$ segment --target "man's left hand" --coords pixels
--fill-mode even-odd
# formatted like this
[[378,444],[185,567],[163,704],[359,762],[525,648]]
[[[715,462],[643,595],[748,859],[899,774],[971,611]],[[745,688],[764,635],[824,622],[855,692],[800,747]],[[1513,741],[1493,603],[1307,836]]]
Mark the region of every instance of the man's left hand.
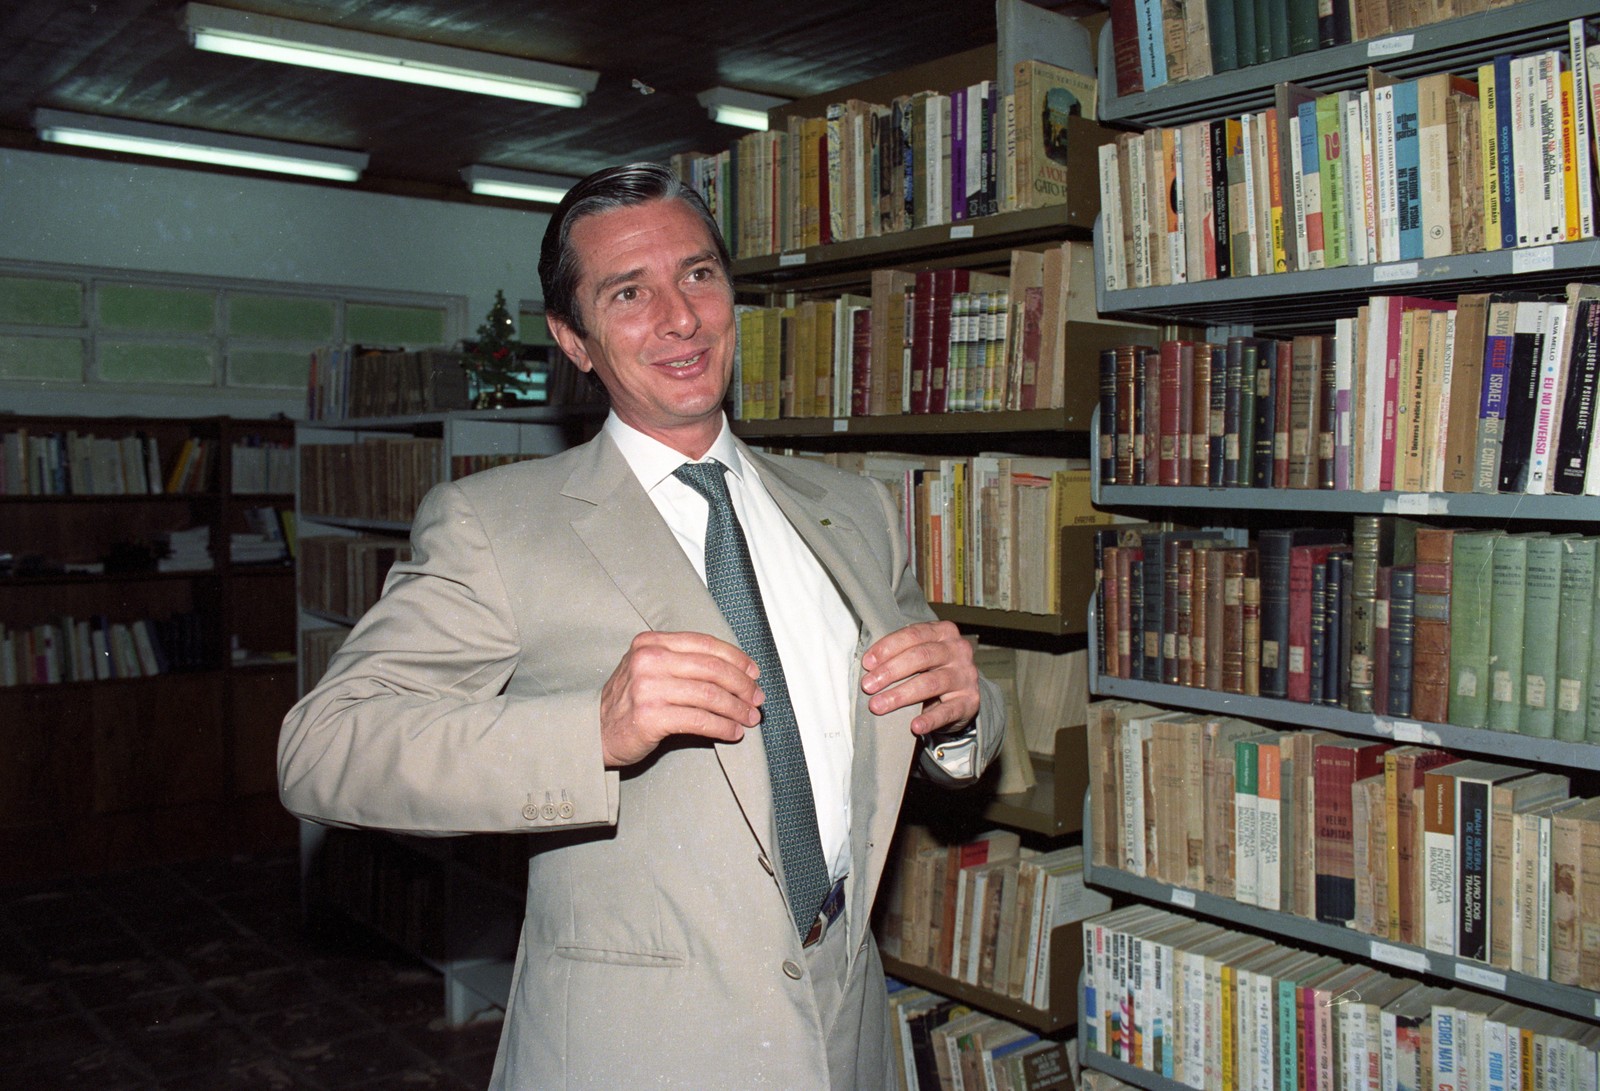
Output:
[[972,649],[952,622],[920,622],[895,631],[874,644],[863,656],[862,690],[871,696],[868,708],[879,716],[920,702],[923,711],[912,720],[911,730],[918,735],[965,728],[979,712],[978,672],[975,666]]

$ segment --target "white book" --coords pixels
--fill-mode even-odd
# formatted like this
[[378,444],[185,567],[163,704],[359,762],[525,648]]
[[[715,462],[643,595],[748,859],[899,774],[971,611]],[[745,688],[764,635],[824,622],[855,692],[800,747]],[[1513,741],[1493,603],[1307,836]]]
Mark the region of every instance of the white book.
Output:
[[1100,239],[1103,287],[1107,291],[1120,291],[1126,288],[1126,255],[1122,233],[1123,215],[1121,200],[1119,150],[1115,141],[1099,145],[1097,152],[1099,167],[1100,201]]
[[[1292,230],[1296,259],[1296,269],[1303,270],[1309,268],[1308,239],[1306,226],[1303,157],[1300,141],[1301,133],[1301,123],[1297,113],[1289,117],[1289,144],[1292,209],[1293,223],[1285,226]],[[1280,149],[1281,156],[1285,149]]]
[[[1254,149],[1254,130],[1261,125],[1260,115],[1245,113],[1240,117],[1241,135],[1241,156],[1245,202],[1244,214],[1248,241],[1247,265],[1249,275],[1260,275],[1262,271],[1259,259],[1260,243],[1258,226],[1260,222],[1255,180],[1256,168]],[[1237,227],[1230,218],[1230,228],[1237,235]]]
[[1569,46],[1567,55],[1572,75],[1572,125],[1576,177],[1579,181],[1577,196],[1578,215],[1577,236],[1581,238],[1593,238],[1595,234],[1594,204],[1592,186],[1585,181],[1592,177],[1593,153],[1591,144],[1593,125],[1588,66],[1586,62],[1584,20],[1580,18],[1569,22]]
[[1212,231],[1209,174],[1209,123],[1194,122],[1182,127],[1183,152],[1182,191],[1184,234],[1184,254],[1187,279],[1192,282],[1207,279],[1204,255],[1205,231]]
[[1435,1075],[1434,1087],[1442,1080],[1454,1086],[1454,1074],[1456,1070],[1456,1009],[1448,1003],[1435,1002],[1432,1009],[1432,1070]]
[[1400,257],[1399,212],[1396,167],[1394,97],[1392,86],[1384,85],[1373,89],[1373,120],[1374,178],[1376,191],[1378,260],[1382,262],[1398,261]]
[[1547,50],[1534,56],[1533,85],[1536,162],[1534,176],[1536,202],[1540,208],[1540,233],[1535,239],[1536,244],[1564,241],[1566,211],[1564,157],[1562,142],[1562,102],[1559,51]]
[[1152,286],[1152,258],[1148,226],[1152,221],[1152,210],[1149,202],[1145,141],[1136,137],[1126,142],[1127,160],[1125,167],[1129,181],[1130,209],[1123,210],[1132,225],[1132,280],[1134,288]]
[[1501,1018],[1487,1018],[1483,1026],[1483,1041],[1485,1078],[1482,1091],[1510,1091],[1507,1079],[1508,1024]]
[[1144,805],[1146,771],[1144,764],[1144,749],[1152,734],[1153,717],[1131,718],[1120,726],[1122,759],[1123,821],[1124,840],[1122,868],[1131,874],[1142,876],[1146,874],[1145,812]]
[[1531,178],[1536,160],[1537,148],[1535,107],[1531,87],[1534,57],[1515,57],[1510,60],[1513,175],[1513,202],[1515,213],[1518,246],[1530,245],[1542,232],[1542,227],[1535,227],[1534,183]]
[[1368,203],[1366,189],[1369,173],[1364,163],[1367,158],[1366,143],[1370,130],[1370,124],[1363,126],[1363,96],[1352,93],[1344,98],[1343,130],[1346,140],[1341,161],[1346,172],[1346,195],[1349,214],[1346,221],[1348,230],[1347,258],[1349,265],[1365,265],[1370,263],[1367,247],[1368,231],[1367,213]]
[[1539,385],[1529,466],[1528,494],[1543,495],[1549,492],[1549,469],[1558,435],[1561,407],[1568,373],[1565,336],[1569,314],[1568,303],[1552,303],[1547,306],[1543,331],[1543,354],[1539,364]]
[[1186,283],[1188,279],[1187,233],[1187,205],[1183,180],[1185,176],[1186,156],[1194,153],[1185,149],[1185,127],[1176,127],[1172,130],[1173,140],[1173,177],[1172,196],[1175,219],[1174,229],[1169,232],[1169,266],[1172,283]]
[[1335,489],[1342,491],[1350,489],[1352,484],[1353,432],[1355,396],[1354,379],[1355,371],[1356,319],[1352,317],[1335,319],[1334,363],[1335,373]]
[[[1454,810],[1455,789],[1452,785],[1450,822],[1448,831],[1425,830],[1423,836],[1423,859],[1422,872],[1424,879],[1422,894],[1424,922],[1424,945],[1427,950],[1453,956],[1456,949],[1457,909],[1457,879]],[[1439,772],[1447,771],[1450,766],[1442,766]],[[1432,806],[1430,799],[1425,801],[1425,806]]]
[[1381,457],[1383,433],[1383,398],[1380,392],[1385,389],[1388,318],[1391,298],[1385,296],[1374,296],[1369,299],[1367,348],[1363,377],[1363,388],[1366,393],[1362,403],[1361,440],[1358,463],[1360,467],[1359,487],[1361,491],[1374,492],[1379,489],[1381,478]]
[[1271,207],[1270,162],[1268,146],[1269,116],[1265,112],[1255,115],[1252,131],[1252,145],[1247,146],[1248,158],[1253,159],[1253,173],[1252,186],[1256,209],[1256,236],[1257,268],[1262,275],[1277,271],[1271,224]]
[[1378,224],[1375,151],[1374,146],[1372,106],[1372,95],[1370,90],[1362,90],[1359,95],[1359,106],[1358,131],[1360,135],[1361,164],[1363,175],[1363,218],[1365,229],[1365,263],[1374,265],[1378,260]]
[[1446,448],[1450,418],[1451,399],[1448,394],[1453,378],[1457,311],[1451,308],[1445,315],[1446,330],[1441,377],[1441,392],[1443,396],[1437,404],[1436,415],[1429,423],[1428,428],[1433,441],[1425,457],[1426,470],[1424,484],[1429,492],[1443,492],[1446,461]]

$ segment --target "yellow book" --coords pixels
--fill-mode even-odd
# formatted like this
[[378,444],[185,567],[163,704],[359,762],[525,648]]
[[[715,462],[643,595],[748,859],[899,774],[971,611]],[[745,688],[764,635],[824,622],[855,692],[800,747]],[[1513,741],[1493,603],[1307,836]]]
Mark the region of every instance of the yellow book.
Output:
[[1235,988],[1235,973],[1232,963],[1224,963],[1221,968],[1221,1064],[1222,1088],[1226,1091],[1234,1091],[1237,1087],[1237,1070],[1234,1051],[1236,1047]]
[[1580,181],[1577,174],[1577,155],[1575,143],[1575,106],[1572,70],[1563,67],[1560,73],[1562,162],[1564,177],[1564,240],[1573,241],[1580,237],[1579,185]]
[[1483,176],[1484,235],[1482,242],[1484,250],[1501,249],[1500,180],[1498,166],[1499,141],[1496,120],[1497,93],[1493,63],[1480,65],[1478,72],[1481,101],[1479,132],[1481,153],[1480,159]]

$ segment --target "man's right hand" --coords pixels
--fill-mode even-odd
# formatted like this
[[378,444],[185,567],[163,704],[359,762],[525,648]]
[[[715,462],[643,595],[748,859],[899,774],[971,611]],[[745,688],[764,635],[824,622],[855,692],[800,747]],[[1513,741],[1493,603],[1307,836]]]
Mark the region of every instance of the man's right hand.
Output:
[[600,707],[602,749],[607,768],[625,767],[643,760],[669,735],[689,734],[725,742],[739,742],[747,729],[760,723],[763,695],[756,681],[759,670],[754,661],[735,645],[700,632],[640,632],[602,689]]

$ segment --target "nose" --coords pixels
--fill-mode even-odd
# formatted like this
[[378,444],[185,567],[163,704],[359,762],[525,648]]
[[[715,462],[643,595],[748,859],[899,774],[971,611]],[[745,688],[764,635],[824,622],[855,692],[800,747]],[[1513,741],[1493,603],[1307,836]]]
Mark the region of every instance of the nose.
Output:
[[700,329],[701,321],[692,299],[680,286],[675,285],[658,296],[660,309],[658,328],[662,335],[682,338],[691,336]]

